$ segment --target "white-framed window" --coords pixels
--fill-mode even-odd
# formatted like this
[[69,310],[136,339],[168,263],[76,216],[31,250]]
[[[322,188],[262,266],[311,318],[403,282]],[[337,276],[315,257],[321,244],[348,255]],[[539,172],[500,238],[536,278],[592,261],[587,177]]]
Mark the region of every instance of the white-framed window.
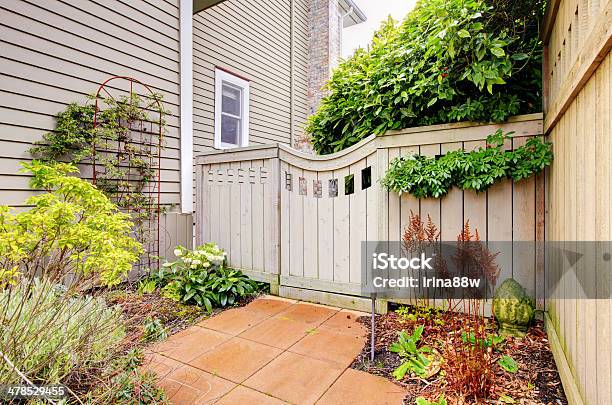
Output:
[[218,68],[215,71],[215,137],[214,142],[215,148],[222,149],[244,146],[248,146],[249,140],[249,81]]

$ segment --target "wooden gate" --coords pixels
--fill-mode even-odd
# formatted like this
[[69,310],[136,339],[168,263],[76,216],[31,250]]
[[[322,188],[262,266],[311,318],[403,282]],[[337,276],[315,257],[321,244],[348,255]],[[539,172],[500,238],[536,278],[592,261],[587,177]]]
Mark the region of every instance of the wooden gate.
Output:
[[[542,134],[541,113],[516,118],[502,125],[463,123],[414,128],[392,132],[380,137],[372,136],[337,154],[321,156],[303,154],[283,145],[249,147],[209,153],[197,158],[197,242],[214,241],[227,250],[230,264],[256,279],[271,282],[274,291],[284,295],[310,297],[315,300],[339,304],[337,295],[354,297],[353,302],[361,302],[361,241],[400,240],[411,211],[425,218],[429,215],[440,230],[442,240],[455,240],[467,219],[478,231],[484,241],[535,241],[544,239],[544,177],[527,179],[518,183],[503,181],[482,194],[454,189],[442,199],[420,199],[387,191],[378,183],[392,159],[400,155],[419,153],[432,156],[462,148],[469,150],[485,145],[485,138],[501,127],[504,132],[515,131],[506,147],[511,148],[522,145],[528,138]],[[502,269],[502,278],[513,277],[523,284],[533,296],[544,297],[543,291],[535,291],[543,285],[543,252],[539,252],[534,242],[532,254],[513,255],[507,252],[497,260]]]

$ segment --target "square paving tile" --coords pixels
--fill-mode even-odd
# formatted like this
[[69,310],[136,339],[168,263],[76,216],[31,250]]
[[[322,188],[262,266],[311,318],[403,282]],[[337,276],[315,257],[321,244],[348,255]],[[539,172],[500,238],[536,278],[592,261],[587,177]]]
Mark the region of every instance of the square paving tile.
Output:
[[310,333],[287,350],[292,352],[319,359],[337,362],[341,366],[348,367],[362,350],[366,342],[365,338],[359,336],[327,330],[319,328]]
[[179,368],[183,366],[183,364],[175,360],[161,355],[156,353],[147,353],[144,360],[143,364],[141,368],[146,371],[150,371],[154,373],[161,379],[170,374]]
[[327,329],[342,333],[361,336],[367,334],[367,329],[356,320],[362,316],[369,316],[370,314],[362,312],[347,310],[343,309],[321,324],[320,328]]
[[287,349],[306,335],[311,328],[309,324],[294,321],[289,319],[272,317],[266,320],[239,335],[241,337],[282,349]]
[[264,296],[259,298],[258,298],[244,307],[242,307],[248,311],[255,312],[269,316],[272,316],[282,311],[295,304],[296,301],[277,297],[269,296]]
[[219,405],[240,405],[244,404],[261,405],[281,405],[286,404],[286,402],[246,387],[242,386],[238,386],[231,391],[214,404]]
[[195,326],[194,326],[182,332],[172,336],[168,339],[153,346],[152,351],[182,362],[187,363],[191,360],[199,356],[231,338],[231,335]]
[[212,403],[224,395],[237,385],[236,384],[198,369],[186,365],[173,372],[160,381],[160,385],[165,391],[171,403],[176,405],[183,404],[207,404]]
[[365,372],[352,369],[347,369],[340,377],[322,397],[316,404],[321,405],[354,404],[367,405],[402,405],[406,393],[401,387],[382,377],[376,376]]
[[200,356],[189,362],[190,365],[206,371],[213,374],[237,383],[241,383],[280,354],[283,350],[255,342],[237,337],[218,346],[212,350]]
[[[342,373],[343,369],[335,363],[319,360],[289,352],[285,352],[247,380],[244,385],[286,401],[297,404],[313,404]],[[341,401],[338,404],[351,402]]]
[[202,321],[197,325],[210,329],[215,330],[232,335],[236,335],[244,331],[268,318],[268,315],[259,312],[251,311],[247,311],[243,308],[236,308],[224,311],[212,317]]
[[317,326],[338,312],[339,308],[330,307],[316,304],[304,303],[300,302],[292,306],[275,316],[277,318],[288,319],[303,322],[308,324],[312,327]]

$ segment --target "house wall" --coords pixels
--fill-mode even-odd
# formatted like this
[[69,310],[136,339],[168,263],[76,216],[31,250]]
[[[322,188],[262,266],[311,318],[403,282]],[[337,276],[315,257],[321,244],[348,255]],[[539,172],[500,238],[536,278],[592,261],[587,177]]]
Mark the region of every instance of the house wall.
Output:
[[28,185],[29,176],[19,173],[19,162],[30,160],[29,147],[55,126],[54,116],[72,102],[85,102],[88,94],[95,93],[100,83],[114,75],[131,76],[149,85],[164,96],[164,105],[170,112],[167,118],[168,127],[166,148],[162,160],[162,203],[175,204],[180,203],[179,137],[179,0],[109,0],[35,1],[5,0],[0,3],[0,204],[22,206],[25,199],[33,194]]
[[[612,62],[609,52],[612,41],[612,1],[563,0],[550,2],[544,33],[545,55],[544,73],[545,83],[545,129],[553,146],[555,158],[549,172],[547,188],[547,240],[552,241],[565,241],[569,249],[576,249],[576,241],[610,241],[612,237],[610,194],[612,177],[612,142],[609,137],[612,120],[610,115]],[[547,272],[553,280],[557,274],[560,281],[554,290],[548,291],[552,299],[547,300],[550,339],[569,403],[604,404],[612,403],[612,356],[611,325],[612,303],[610,299],[612,264],[605,254],[610,252],[608,248],[595,254],[596,276],[578,280],[576,274],[569,272],[559,275],[565,263],[552,262],[547,265]],[[576,265],[579,271],[582,262],[578,261]]]
[[194,155],[212,149],[214,136],[214,74],[216,65],[250,80],[249,140],[251,145],[266,144],[276,142],[288,144],[297,136],[301,134],[307,114],[306,95],[307,91],[308,27],[308,0],[227,0],[193,16],[194,43]]

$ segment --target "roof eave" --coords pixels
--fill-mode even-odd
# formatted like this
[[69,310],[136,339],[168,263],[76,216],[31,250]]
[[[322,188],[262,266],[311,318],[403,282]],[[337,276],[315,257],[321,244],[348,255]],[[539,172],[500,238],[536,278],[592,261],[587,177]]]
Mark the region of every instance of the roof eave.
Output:
[[339,0],[340,9],[341,13],[345,16],[343,20],[343,27],[346,28],[358,24],[365,22],[368,19],[361,9],[357,6],[353,0]]

